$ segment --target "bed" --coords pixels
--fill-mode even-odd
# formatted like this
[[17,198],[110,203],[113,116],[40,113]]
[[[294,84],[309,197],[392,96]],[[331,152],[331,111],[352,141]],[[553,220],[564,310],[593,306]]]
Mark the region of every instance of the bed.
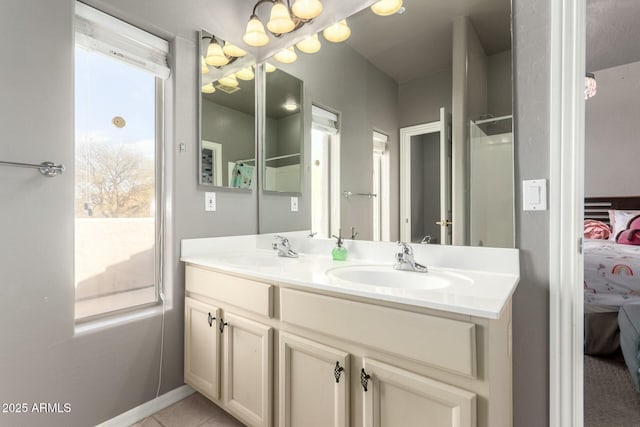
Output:
[[[585,239],[583,244],[584,262],[584,301],[585,323],[585,353],[593,355],[604,355],[616,353],[619,348],[618,313],[621,306],[630,303],[640,303],[640,246],[617,244],[615,240],[593,239]],[[609,211],[640,211],[640,197],[592,197],[585,199],[585,220],[598,220],[612,227]]]

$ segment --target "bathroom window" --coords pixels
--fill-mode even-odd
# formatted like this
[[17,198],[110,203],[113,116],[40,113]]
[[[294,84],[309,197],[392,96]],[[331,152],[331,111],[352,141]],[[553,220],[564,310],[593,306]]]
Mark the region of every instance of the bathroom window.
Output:
[[162,252],[162,148],[163,86],[169,70],[166,64],[167,42],[83,4],[76,2],[75,91],[75,317],[78,321],[159,302]]

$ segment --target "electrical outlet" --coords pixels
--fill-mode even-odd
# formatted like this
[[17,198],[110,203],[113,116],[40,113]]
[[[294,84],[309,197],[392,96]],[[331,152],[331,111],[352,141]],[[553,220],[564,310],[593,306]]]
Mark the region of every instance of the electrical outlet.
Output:
[[185,153],[187,150],[186,143],[180,143],[179,146],[179,152],[181,153]]
[[291,197],[291,212],[298,212],[298,197]]
[[212,211],[216,211],[216,193],[214,192],[205,192],[205,211],[212,212]]

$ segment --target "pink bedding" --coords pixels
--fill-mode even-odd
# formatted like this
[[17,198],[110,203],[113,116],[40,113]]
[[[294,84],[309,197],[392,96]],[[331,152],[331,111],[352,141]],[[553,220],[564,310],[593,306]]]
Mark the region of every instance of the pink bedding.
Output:
[[585,239],[584,244],[584,303],[620,306],[631,301],[640,302],[640,246],[618,244],[610,240],[599,240]]

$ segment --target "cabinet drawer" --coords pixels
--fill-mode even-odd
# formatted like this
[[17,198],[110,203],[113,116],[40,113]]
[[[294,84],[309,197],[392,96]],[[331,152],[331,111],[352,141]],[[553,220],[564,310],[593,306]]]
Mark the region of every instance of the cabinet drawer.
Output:
[[366,345],[389,353],[468,376],[476,376],[476,335],[475,324],[362,303],[283,288],[280,291],[281,321],[307,328],[336,337]]
[[186,265],[186,291],[224,302],[261,315],[272,317],[272,299],[273,286],[263,283],[208,270],[190,265]]

